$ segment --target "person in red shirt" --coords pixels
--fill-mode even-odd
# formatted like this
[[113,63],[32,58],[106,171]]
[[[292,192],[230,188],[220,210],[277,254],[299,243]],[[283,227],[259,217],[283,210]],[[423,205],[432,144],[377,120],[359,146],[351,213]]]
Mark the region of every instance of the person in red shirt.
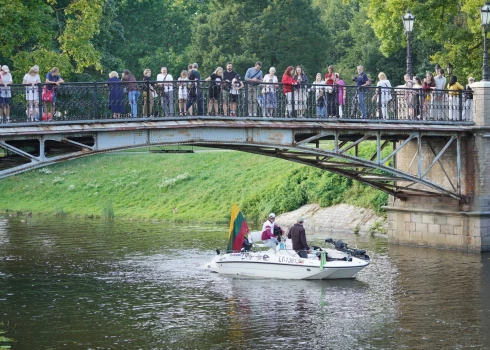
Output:
[[326,116],[331,117],[337,116],[337,112],[336,87],[339,77],[338,73],[334,73],[334,67],[329,65],[327,74],[325,76],[325,84],[327,85],[326,92]]
[[294,80],[293,75],[294,67],[292,66],[288,66],[285,71],[282,77],[283,90],[285,95],[286,95],[287,101],[286,112],[287,110],[287,117],[292,117],[292,93],[293,85],[297,85],[297,82]]

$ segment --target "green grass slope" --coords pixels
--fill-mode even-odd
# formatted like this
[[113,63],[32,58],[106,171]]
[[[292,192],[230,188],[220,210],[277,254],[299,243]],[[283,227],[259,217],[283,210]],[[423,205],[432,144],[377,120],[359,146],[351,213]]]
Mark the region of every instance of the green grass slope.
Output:
[[[106,154],[79,159],[28,172],[0,180],[0,211],[17,211],[38,213],[85,216],[213,222],[224,222],[228,220],[232,203],[237,203],[250,221],[262,220],[270,210],[278,213],[294,210],[307,203],[319,203],[324,206],[340,203],[349,203],[378,210],[388,199],[385,194],[336,175],[313,168],[282,160],[232,151],[212,151],[187,154],[124,153]],[[174,206],[178,212],[174,213]]]

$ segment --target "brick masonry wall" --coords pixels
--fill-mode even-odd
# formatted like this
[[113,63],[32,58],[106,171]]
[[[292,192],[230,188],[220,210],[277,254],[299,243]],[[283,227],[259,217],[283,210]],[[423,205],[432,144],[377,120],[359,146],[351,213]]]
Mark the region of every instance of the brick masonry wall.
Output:
[[[424,197],[414,196],[404,200],[390,198],[390,204],[386,207],[388,214],[388,234],[390,243],[472,251],[490,251],[490,82],[474,83],[474,118],[475,126],[473,134],[461,140],[461,193],[468,198],[464,203],[447,197]],[[457,178],[456,155],[456,144],[454,141],[445,154],[426,175],[426,179],[450,188],[456,185]],[[396,163],[398,168],[417,175],[417,141],[415,140],[397,155]],[[435,157],[430,145],[436,154],[445,146],[447,139],[422,138],[422,169],[426,169]],[[419,184],[413,188],[421,188]]]

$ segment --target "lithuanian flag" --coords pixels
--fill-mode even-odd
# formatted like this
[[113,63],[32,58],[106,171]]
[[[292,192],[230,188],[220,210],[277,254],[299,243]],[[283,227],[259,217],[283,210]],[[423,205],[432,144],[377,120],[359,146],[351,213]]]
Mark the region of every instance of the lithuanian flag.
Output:
[[233,203],[232,207],[229,232],[227,250],[229,251],[233,250],[234,251],[239,251],[241,250],[245,235],[249,232],[248,226],[244,218],[237,205]]

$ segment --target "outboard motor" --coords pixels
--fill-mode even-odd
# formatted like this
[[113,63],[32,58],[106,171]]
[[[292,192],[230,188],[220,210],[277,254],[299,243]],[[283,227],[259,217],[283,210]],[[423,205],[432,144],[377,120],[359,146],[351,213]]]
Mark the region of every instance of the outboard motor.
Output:
[[337,240],[339,241],[335,241],[334,245],[336,250],[344,251],[347,247],[347,245],[341,240]]

